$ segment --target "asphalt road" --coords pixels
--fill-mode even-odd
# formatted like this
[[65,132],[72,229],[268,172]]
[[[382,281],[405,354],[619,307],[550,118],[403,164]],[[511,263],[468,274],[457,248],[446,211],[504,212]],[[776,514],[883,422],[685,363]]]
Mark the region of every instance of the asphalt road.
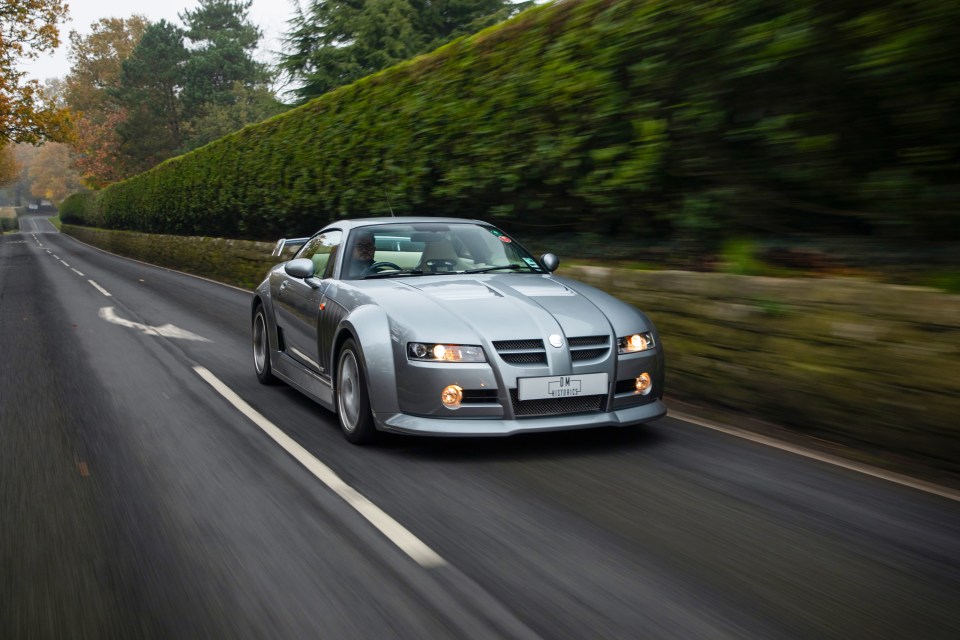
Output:
[[[667,417],[642,428],[525,436],[501,440],[449,440],[391,437],[375,448],[357,448],[344,441],[332,415],[287,387],[261,387],[253,375],[246,292],[102,253],[58,233],[42,218],[26,218],[24,231],[0,236],[0,637],[7,638],[703,638],[960,638],[960,503]],[[420,562],[397,545],[396,525],[403,528],[441,560]],[[258,424],[197,373],[201,367],[260,415]],[[276,441],[298,448],[299,461]]]

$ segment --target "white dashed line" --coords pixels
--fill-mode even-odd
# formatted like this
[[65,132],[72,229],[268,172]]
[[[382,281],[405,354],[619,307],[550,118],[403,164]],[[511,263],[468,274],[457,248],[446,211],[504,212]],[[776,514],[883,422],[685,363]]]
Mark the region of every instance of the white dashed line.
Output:
[[92,280],[88,280],[88,282],[105,296],[108,297],[112,297],[112,294],[111,294],[102,287]]
[[61,259],[61,263],[65,266],[69,268],[70,266],[69,264],[62,260]]
[[386,513],[342,480],[335,472],[313,456],[305,449],[248,404],[204,367],[194,366],[196,372],[230,403],[253,422],[271,438],[335,493],[344,500],[412,559],[425,568],[435,568],[445,566],[447,562],[434,551]]
[[76,269],[71,267],[71,270],[75,272],[78,275],[82,277],[83,277],[86,275]]

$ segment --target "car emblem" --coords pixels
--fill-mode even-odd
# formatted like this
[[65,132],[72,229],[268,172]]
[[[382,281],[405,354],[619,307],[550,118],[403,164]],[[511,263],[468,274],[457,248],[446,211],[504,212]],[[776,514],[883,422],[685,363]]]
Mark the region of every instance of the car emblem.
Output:
[[548,339],[551,345],[556,348],[561,348],[563,345],[563,341],[562,337],[558,334],[551,334]]

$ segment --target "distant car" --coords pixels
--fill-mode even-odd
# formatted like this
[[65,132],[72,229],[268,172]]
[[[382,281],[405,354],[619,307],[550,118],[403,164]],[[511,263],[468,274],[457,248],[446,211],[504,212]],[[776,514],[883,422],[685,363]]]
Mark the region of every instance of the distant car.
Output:
[[[593,287],[553,275],[560,261],[551,253],[536,259],[508,234],[482,221],[440,218],[377,218],[334,222],[309,238],[279,241],[276,254],[292,244],[302,244],[293,258],[274,267],[256,290],[251,309],[255,372],[265,385],[281,379],[336,414],[346,438],[353,443],[370,442],[379,431],[440,436],[501,436],[519,433],[640,424],[664,416],[664,354],[655,327],[641,311]],[[357,263],[353,257],[366,251],[373,264]]]

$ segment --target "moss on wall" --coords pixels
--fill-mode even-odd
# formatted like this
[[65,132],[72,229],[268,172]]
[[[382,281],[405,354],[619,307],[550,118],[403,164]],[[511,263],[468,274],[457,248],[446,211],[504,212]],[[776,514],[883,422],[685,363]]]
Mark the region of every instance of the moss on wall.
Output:
[[62,231],[82,241],[110,252],[158,265],[183,271],[242,288],[252,289],[263,280],[268,269],[280,260],[270,256],[274,244],[217,238],[172,236],[122,231],[112,231],[63,224]]
[[657,325],[667,354],[667,394],[687,401],[712,403],[795,428],[928,458],[942,467],[960,471],[960,351],[960,296],[917,287],[892,286],[849,279],[785,279],[688,272],[644,272],[598,267],[569,267],[562,274],[597,286],[644,310]]

